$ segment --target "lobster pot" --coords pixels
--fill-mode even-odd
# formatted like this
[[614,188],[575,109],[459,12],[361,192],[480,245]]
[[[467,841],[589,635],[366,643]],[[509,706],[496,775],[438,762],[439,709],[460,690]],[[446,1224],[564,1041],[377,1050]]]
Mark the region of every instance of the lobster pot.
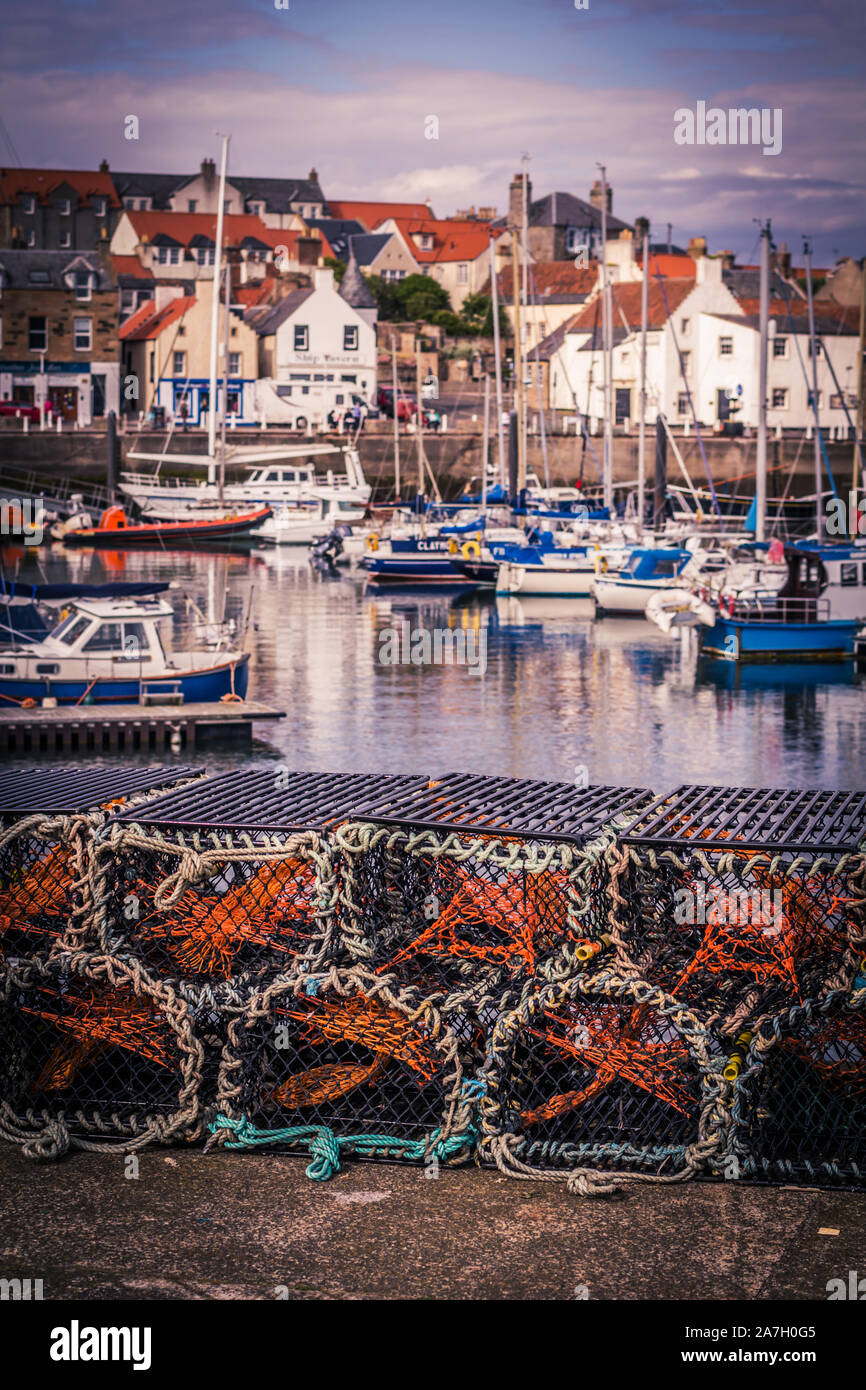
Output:
[[55,1157],[71,1146],[128,1149],[198,1137],[204,1056],[185,1002],[137,966],[113,957],[62,951],[25,960],[6,959],[0,973],[0,1047],[5,1063],[0,1091],[0,1133],[36,1157]]
[[617,972],[648,980],[690,1008],[723,1039],[736,1039],[743,1031],[794,1006],[853,989],[866,944],[866,857],[858,848],[866,836],[866,797],[859,794],[682,787],[670,797],[659,801],[625,833],[612,868]]
[[94,945],[90,875],[92,839],[105,817],[109,804],[141,804],[153,790],[190,776],[189,770],[158,767],[144,770],[78,769],[7,773],[0,780],[0,951],[20,958],[42,952],[60,942],[73,949]]
[[794,1007],[760,1028],[753,1038],[735,1085],[730,1165],[735,1175],[745,1180],[866,1187],[866,989],[860,988],[852,997],[831,995],[818,1007]]
[[458,1162],[467,1155],[474,1140],[472,1090],[464,1084],[459,1043],[432,1002],[409,990],[393,990],[379,978],[356,968],[284,979],[252,998],[245,1014],[232,1020],[220,1074],[220,1113],[211,1128],[216,1139],[230,1149],[267,1145],[312,1153],[313,1176],[326,1177],[340,1166],[341,1154],[431,1164]]
[[364,795],[385,789],[396,779],[286,773],[267,768],[222,774],[148,804],[145,816],[134,810],[116,817],[98,854],[97,923],[105,947],[134,955],[162,976],[197,986],[230,983],[251,988],[288,971],[320,969],[337,961],[339,888],[336,857],[327,837],[330,823],[347,816],[346,806],[365,805]]
[[649,1176],[670,1176],[709,1171],[711,1159],[723,1151],[726,1122],[720,1063],[711,1039],[694,1016],[663,993],[639,981],[619,979],[607,967],[590,977],[578,973],[568,982],[538,986],[513,1012],[502,1016],[492,1036],[483,1075],[486,1091],[482,1104],[481,1152],[485,1162],[494,1162],[506,1173],[589,1170],[604,1174],[631,1172]]
[[574,949],[599,940],[605,928],[603,838],[599,836],[599,818],[614,816],[618,802],[632,803],[646,794],[598,789],[588,792],[554,784],[449,776],[411,794],[389,819],[343,826],[336,836],[344,861],[342,936],[345,952],[368,968],[440,999],[450,1023],[481,1059],[486,1039],[501,1009],[513,1006],[541,967],[568,946]]

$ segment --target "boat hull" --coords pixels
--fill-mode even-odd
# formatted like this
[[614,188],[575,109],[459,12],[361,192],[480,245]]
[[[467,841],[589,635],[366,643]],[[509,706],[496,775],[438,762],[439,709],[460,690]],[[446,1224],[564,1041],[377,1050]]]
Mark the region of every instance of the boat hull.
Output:
[[254,513],[212,521],[168,522],[109,528],[80,529],[70,532],[63,537],[64,544],[104,548],[118,550],[138,546],[151,547],[155,544],[170,547],[178,542],[185,547],[199,543],[208,544],[217,541],[222,543],[253,539],[258,528],[262,526],[270,514],[266,508]]
[[[136,678],[114,679],[109,677],[93,679],[60,676],[45,678],[23,676],[19,678],[0,677],[0,709],[10,707],[28,699],[39,701],[47,697],[55,698],[61,705],[84,703],[140,703],[140,681]],[[211,703],[233,693],[243,699],[248,691],[249,656],[246,652],[239,658],[209,668],[183,673],[168,671],[158,676],[145,677],[149,694],[157,693],[162,685],[168,693],[178,687],[183,695],[184,703]]]
[[541,563],[523,566],[505,563],[500,568],[497,584],[497,594],[526,595],[543,595],[563,597],[586,598],[590,597],[590,586],[594,577],[594,570],[590,568],[574,570]]
[[862,625],[860,621],[839,619],[817,622],[753,622],[719,617],[712,627],[701,630],[701,650],[705,655],[732,661],[773,663],[778,662],[843,661],[854,657],[856,635]]
[[605,614],[622,614],[630,616],[645,616],[647,602],[655,594],[663,591],[670,586],[621,580],[614,581],[594,577],[588,590],[595,601],[597,612]]

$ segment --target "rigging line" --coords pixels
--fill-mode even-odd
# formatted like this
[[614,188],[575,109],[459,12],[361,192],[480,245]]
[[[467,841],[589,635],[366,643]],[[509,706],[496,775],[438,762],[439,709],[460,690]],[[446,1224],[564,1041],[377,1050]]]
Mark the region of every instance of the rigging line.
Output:
[[670,324],[675,348],[677,353],[681,376],[684,384],[700,450],[713,501],[713,505],[717,515],[721,517],[721,510],[708,463],[703,440],[693,402],[692,395],[685,373],[682,355],[668,303],[665,287],[656,256],[656,273],[661,289],[667,319]]
[[[536,332],[535,352],[536,382],[541,430],[542,454],[546,488],[550,488],[550,476],[541,381],[541,372],[539,354],[539,340]],[[541,309],[542,318],[545,318],[544,311],[540,305],[535,283],[534,268],[530,265],[528,270],[530,289],[530,297],[537,311]]]
[[[812,401],[812,391],[799,343],[796,326],[791,312],[789,288],[783,277],[779,274],[785,302],[789,329],[793,339],[798,361],[807,389],[807,401],[811,402],[820,448],[825,464],[834,497],[838,500],[838,492],[818,419],[818,401]],[[771,242],[771,253],[775,258],[778,273],[778,248]]]

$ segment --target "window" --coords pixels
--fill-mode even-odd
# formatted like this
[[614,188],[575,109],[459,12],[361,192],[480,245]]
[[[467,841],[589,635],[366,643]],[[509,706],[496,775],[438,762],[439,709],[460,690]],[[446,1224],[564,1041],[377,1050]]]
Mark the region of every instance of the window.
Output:
[[309,350],[309,329],[307,325],[295,325],[294,330],[294,350],[305,352]]
[[196,249],[196,259],[199,265],[204,266],[213,266],[215,263],[215,247],[200,247]]
[[241,369],[241,355],[237,352],[229,352],[229,376],[236,376],[240,375]]
[[74,320],[74,347],[76,351],[81,351],[90,350],[92,341],[92,322],[90,318],[80,318],[76,317]]
[[772,354],[775,359],[788,359],[788,338],[785,336],[776,336],[773,340],[773,345]]
[[177,377],[185,376],[186,366],[186,359],[184,351],[173,351],[173,375]]
[[691,366],[691,351],[681,351],[682,367],[682,372],[685,377],[690,376]]
[[690,319],[686,317],[681,318],[680,326],[681,333],[685,335],[689,333],[690,329]]
[[59,674],[60,670],[59,664],[49,663],[37,663],[35,668],[38,675],[55,675]]
[[106,215],[107,207],[107,200],[104,198],[96,198],[94,202],[94,212],[97,217],[103,217]]
[[689,394],[686,392],[679,392],[677,399],[677,412],[678,416],[686,416],[690,414],[689,403]]
[[89,272],[76,272],[74,278],[74,285],[75,299],[78,301],[89,301],[91,298],[91,276]]
[[773,409],[788,409],[788,388],[773,388],[771,400]]
[[45,316],[30,316],[29,321],[29,351],[42,351],[47,350],[47,321]]
[[842,586],[856,586],[858,583],[858,567],[856,563],[842,563],[840,567],[840,582]]
[[[819,340],[815,345],[816,349],[815,354],[816,358],[822,356],[822,344]],[[810,339],[808,346],[808,356],[812,358],[812,344]]]
[[48,270],[36,269],[32,269],[29,273],[29,282],[33,284],[50,284],[50,276]]
[[134,210],[136,205],[136,201],[134,198],[126,197],[123,200],[123,204],[126,209],[130,210]]
[[345,325],[343,331],[343,347],[344,351],[357,351],[358,347],[358,326]]
[[36,245],[36,231],[32,229],[28,232],[27,241],[28,248],[34,248]]
[[154,249],[154,257],[159,264],[178,264],[180,261],[180,248],[175,246],[159,246]]
[[718,342],[719,357],[727,357],[733,355],[733,338],[730,336],[720,336]]
[[149,354],[149,382],[154,384],[155,376],[155,351],[152,349]]
[[265,210],[265,204],[260,201],[254,201],[249,203],[249,208],[252,215],[261,217]]
[[230,200],[224,200],[223,209],[224,214],[230,214],[231,209],[231,205]]
[[71,233],[68,231],[62,231],[59,235],[59,244],[62,249],[69,249],[71,246]]
[[72,617],[70,626],[65,626],[62,631],[56,631],[54,635],[65,645],[71,646],[80,638],[82,634],[88,627],[91,620],[86,617],[79,617],[76,619]]
[[69,198],[65,198],[60,200],[58,207],[59,214],[62,216],[69,216],[71,213],[71,206]]
[[188,202],[188,209],[187,209],[189,213],[195,213],[197,209],[197,200],[191,198]]
[[468,272],[469,270],[468,263],[458,263],[457,270],[457,282],[458,286],[463,286],[468,284]]
[[296,476],[294,470],[283,470],[282,476],[283,482],[292,483],[296,482]]
[[121,659],[130,661],[149,660],[149,643],[145,627],[141,622],[128,621],[123,624],[123,650]]
[[36,203],[35,196],[31,195],[25,195],[23,199],[23,211],[25,215],[34,215],[36,210]]
[[97,652],[122,651],[122,626],[120,622],[104,622],[96,630],[94,634],[84,645],[82,649],[85,652]]

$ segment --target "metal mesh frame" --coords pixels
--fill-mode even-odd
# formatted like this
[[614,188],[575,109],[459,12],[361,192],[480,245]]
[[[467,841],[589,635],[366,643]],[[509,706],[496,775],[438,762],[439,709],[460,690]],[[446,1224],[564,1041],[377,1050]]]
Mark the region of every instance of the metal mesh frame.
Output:
[[866,1187],[866,987],[850,995],[835,992],[818,1005],[795,1006],[761,1025],[755,1034],[743,1038],[735,1064],[736,1075],[729,1150],[735,1175],[745,1181],[785,1182]]
[[673,1181],[707,1172],[724,1153],[730,1116],[725,1103],[730,1088],[722,1073],[722,1059],[711,1036],[685,1006],[646,982],[618,977],[612,970],[610,951],[583,968],[577,967],[569,980],[538,984],[518,1008],[501,1016],[493,1032],[483,1073],[481,1155],[511,1176],[535,1178],[559,1172],[579,1191],[610,1190],[624,1175]]
[[127,1152],[156,1142],[163,1143],[199,1137],[204,1054],[186,1005],[169,986],[146,973],[139,964],[82,951],[58,951],[49,956],[5,960],[0,971],[0,1050],[5,1060],[0,1109],[0,1133],[36,1158],[56,1157],[70,1147]]
[[95,929],[102,948],[139,959],[162,977],[194,987],[249,984],[293,970],[302,962],[308,969],[319,968],[335,956],[338,884],[334,854],[316,833],[283,834],[211,832],[204,836],[177,831],[165,833],[141,823],[128,826],[114,823],[95,852]]
[[866,854],[833,851],[829,853],[755,848],[706,848],[700,845],[663,847],[627,842],[610,854],[612,914],[610,931],[616,946],[616,971],[628,977],[645,979],[679,999],[724,1038],[735,1039],[741,1031],[794,1006],[820,1000],[835,991],[851,992],[866,951]]
[[335,838],[342,857],[341,949],[376,975],[435,998],[479,1065],[482,1061],[487,1037],[501,1011],[515,1006],[533,979],[567,951],[586,951],[603,936],[605,922],[603,847],[585,850],[563,843],[544,843],[455,831],[405,830],[359,822],[340,828]]
[[218,1117],[211,1126],[213,1141],[229,1149],[268,1146],[311,1153],[310,1176],[322,1178],[339,1168],[342,1152],[361,1158],[419,1162],[431,1167],[463,1161],[474,1148],[474,1088],[464,1078],[461,1045],[434,1002],[411,989],[393,989],[389,982],[356,967],[315,975],[299,972],[253,995],[246,1010],[232,1018],[220,1068]]

